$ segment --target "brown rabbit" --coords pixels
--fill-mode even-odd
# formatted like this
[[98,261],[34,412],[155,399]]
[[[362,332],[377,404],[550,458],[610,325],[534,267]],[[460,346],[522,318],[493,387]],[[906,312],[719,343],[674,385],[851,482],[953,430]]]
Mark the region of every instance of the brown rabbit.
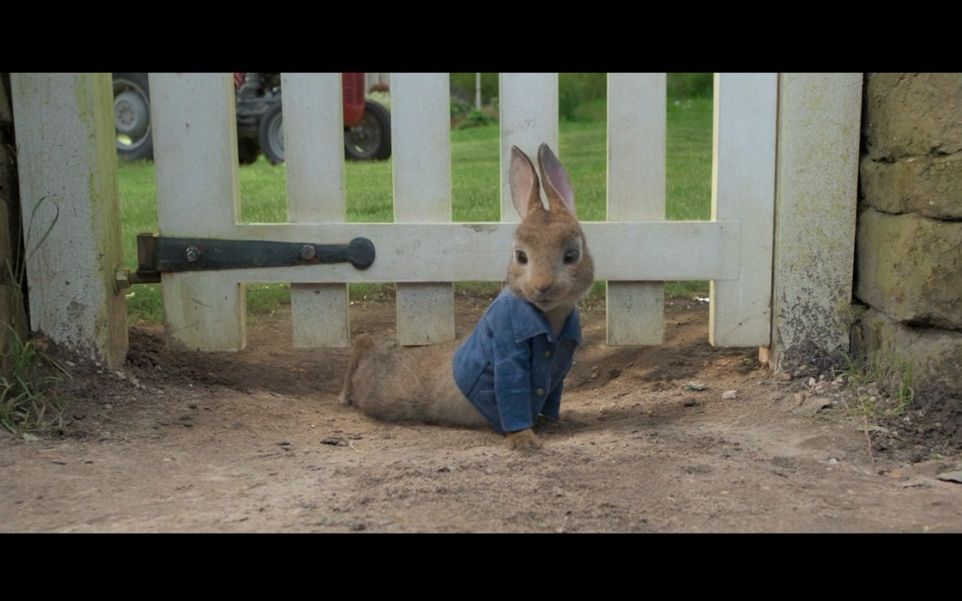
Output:
[[531,429],[539,415],[552,421],[558,418],[563,381],[571,366],[574,349],[580,342],[580,323],[576,303],[593,283],[593,263],[575,213],[573,193],[566,171],[547,145],[540,145],[538,159],[548,205],[545,209],[540,198],[539,178],[528,156],[513,146],[509,177],[512,200],[522,219],[515,232],[506,288],[493,302],[467,340],[419,348],[379,348],[368,334],[356,339],[340,400],[375,418],[467,426],[489,426],[506,436],[510,449],[535,449],[542,445]]

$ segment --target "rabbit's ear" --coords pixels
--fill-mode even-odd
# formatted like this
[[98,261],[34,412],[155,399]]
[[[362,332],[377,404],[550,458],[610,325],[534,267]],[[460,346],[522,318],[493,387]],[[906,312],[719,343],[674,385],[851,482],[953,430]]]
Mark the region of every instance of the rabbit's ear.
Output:
[[538,156],[541,173],[550,210],[555,210],[556,205],[563,207],[574,216],[574,196],[568,175],[559,160],[544,142],[539,148]]
[[514,205],[522,219],[526,217],[529,211],[543,210],[540,196],[539,179],[532,163],[525,153],[516,146],[512,146],[512,155],[509,170],[509,181],[512,199]]

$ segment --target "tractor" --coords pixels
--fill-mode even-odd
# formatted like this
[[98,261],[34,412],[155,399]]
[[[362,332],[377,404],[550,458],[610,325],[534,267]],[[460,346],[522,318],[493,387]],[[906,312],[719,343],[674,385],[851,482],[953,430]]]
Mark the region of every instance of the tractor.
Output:
[[[253,163],[261,152],[272,165],[284,161],[284,144],[281,95],[281,78],[279,73],[234,73],[234,82],[238,131],[238,157],[241,164]],[[354,160],[383,160],[391,155],[390,113],[381,104],[365,99],[364,73],[342,73],[342,89],[345,157]],[[150,116],[149,84],[147,73],[113,73],[114,108],[118,157],[128,161],[153,159]]]

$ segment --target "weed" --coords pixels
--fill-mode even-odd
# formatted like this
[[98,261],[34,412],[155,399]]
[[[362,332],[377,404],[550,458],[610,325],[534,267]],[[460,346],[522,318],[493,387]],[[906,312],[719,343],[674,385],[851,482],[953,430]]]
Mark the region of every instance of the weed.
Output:
[[860,361],[845,353],[846,367],[842,374],[856,403],[855,412],[870,419],[902,416],[914,399],[915,393],[912,383],[912,366],[902,359],[893,355],[877,355],[866,361]]

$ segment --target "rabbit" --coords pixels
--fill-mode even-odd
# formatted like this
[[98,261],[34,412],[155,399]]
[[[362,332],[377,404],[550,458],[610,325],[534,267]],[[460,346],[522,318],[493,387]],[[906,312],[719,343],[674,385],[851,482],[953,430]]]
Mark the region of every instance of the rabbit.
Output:
[[389,421],[410,421],[472,427],[490,426],[505,437],[509,449],[534,450],[542,446],[532,427],[537,420],[557,421],[564,378],[570,369],[575,347],[580,344],[580,321],[576,302],[593,284],[593,262],[575,212],[573,192],[565,168],[546,144],[539,146],[538,159],[548,205],[542,205],[538,176],[530,159],[518,147],[512,147],[509,178],[512,200],[522,219],[515,232],[505,288],[489,307],[467,340],[413,348],[380,348],[370,335],[360,335],[355,342],[339,400],[372,417]]

